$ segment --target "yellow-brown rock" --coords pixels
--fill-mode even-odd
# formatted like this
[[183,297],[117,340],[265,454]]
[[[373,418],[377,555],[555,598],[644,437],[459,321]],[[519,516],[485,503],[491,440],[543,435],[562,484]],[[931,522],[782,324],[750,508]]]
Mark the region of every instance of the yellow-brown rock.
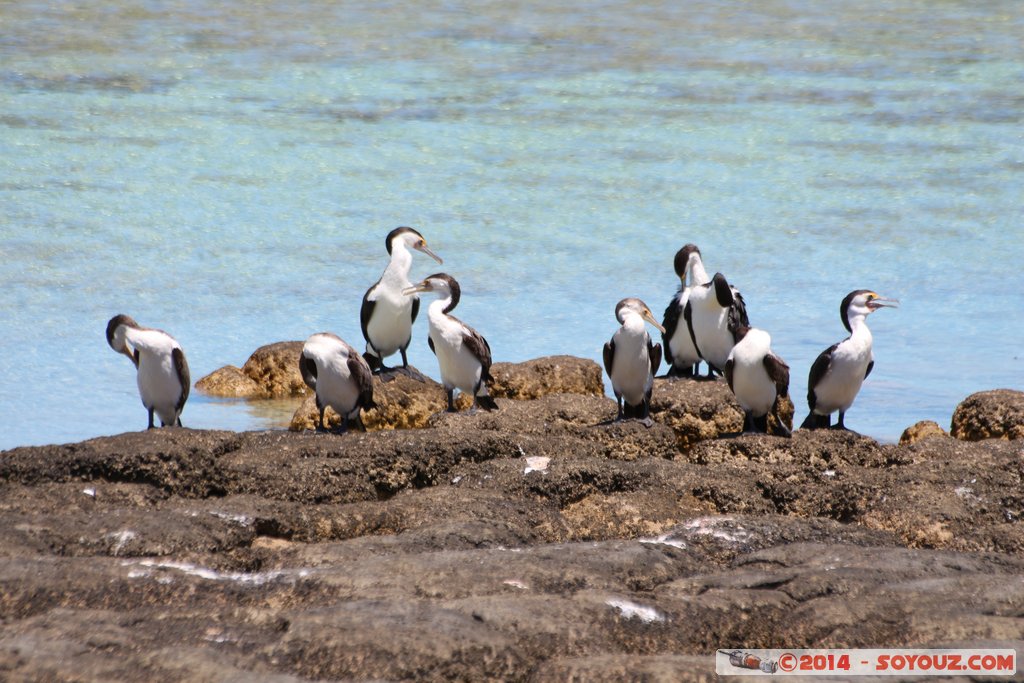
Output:
[[899,442],[901,445],[915,443],[934,436],[940,436],[945,437],[949,435],[935,421],[925,420],[917,423],[907,428],[901,436]]
[[591,360],[565,355],[557,355],[538,358],[518,363],[495,363],[490,370],[494,380],[491,389],[492,396],[520,400],[529,400],[556,393],[570,393],[599,396],[604,394],[601,366]]
[[251,398],[260,396],[262,392],[261,387],[238,367],[229,365],[221,368],[202,378],[195,384],[195,388],[206,395],[228,398]]
[[1012,440],[1024,438],[1024,392],[1008,389],[998,389],[972,394],[958,406],[952,418],[951,435],[959,440],[978,441],[986,439],[997,439]]
[[[379,377],[374,377],[374,401],[377,407],[362,414],[363,422],[368,431],[392,429],[412,429],[426,427],[431,416],[446,409],[447,403],[445,392],[440,384],[428,378],[426,382],[418,381],[400,373],[394,373],[394,378],[384,383]],[[314,396],[310,395],[296,411],[289,426],[290,431],[299,431],[315,429],[319,419]],[[326,428],[333,428],[341,424],[341,417],[329,407],[325,412]],[[471,407],[472,398],[461,394],[456,400],[458,410],[465,410]]]
[[196,382],[195,388],[205,394],[218,397],[256,399],[302,397],[311,393],[303,381],[298,366],[298,359],[303,346],[301,340],[275,343],[261,347],[252,354],[241,369],[228,365],[217,370]]

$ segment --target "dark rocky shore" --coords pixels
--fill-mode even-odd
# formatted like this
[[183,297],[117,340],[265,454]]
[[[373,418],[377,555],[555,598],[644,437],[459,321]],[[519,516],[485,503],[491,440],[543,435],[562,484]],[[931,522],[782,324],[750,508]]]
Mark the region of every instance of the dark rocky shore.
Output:
[[[797,431],[793,438],[722,435],[740,428],[741,415],[723,382],[657,381],[653,428],[612,422],[615,402],[600,395],[600,370],[587,361],[562,357],[497,368],[501,388],[498,413],[430,415],[434,388],[401,378],[378,388],[383,409],[366,420],[371,429],[390,426],[403,401],[426,412],[417,428],[341,435],[280,431],[242,433],[167,429],[0,452],[0,610],[0,681],[254,682],[432,680],[599,681],[713,681],[715,648],[1021,646],[1024,636],[1024,440],[1024,393],[1004,390],[971,396],[958,410],[948,435],[935,424],[916,425],[900,444],[882,444],[854,433]],[[301,428],[308,405],[292,423]]]

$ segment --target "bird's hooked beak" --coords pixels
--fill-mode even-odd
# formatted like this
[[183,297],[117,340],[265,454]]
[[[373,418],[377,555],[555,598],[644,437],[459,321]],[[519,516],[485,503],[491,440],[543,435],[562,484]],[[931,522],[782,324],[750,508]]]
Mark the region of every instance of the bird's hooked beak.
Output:
[[410,296],[422,292],[428,292],[432,290],[428,282],[424,281],[416,285],[403,289],[402,294],[406,296]]
[[124,354],[137,368],[138,364],[134,354],[130,349],[126,342],[118,352]]
[[642,314],[643,319],[651,324],[663,334],[666,332],[665,328],[656,320],[650,310],[645,310]]
[[427,246],[425,242],[422,242],[413,248],[426,254],[436,260],[439,264],[443,264],[443,260],[438,256],[430,249]]
[[897,308],[899,305],[899,300],[885,297],[877,297],[867,302],[867,307],[872,311],[885,307]]

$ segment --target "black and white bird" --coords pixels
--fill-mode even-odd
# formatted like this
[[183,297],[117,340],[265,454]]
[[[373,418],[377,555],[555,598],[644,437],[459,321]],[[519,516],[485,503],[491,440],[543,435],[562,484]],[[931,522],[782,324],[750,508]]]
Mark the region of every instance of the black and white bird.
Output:
[[675,271],[680,280],[680,287],[676,294],[665,309],[662,326],[666,329],[662,336],[666,361],[669,366],[666,377],[692,377],[697,375],[701,358],[696,348],[683,315],[693,286],[706,284],[710,280],[704,267],[699,248],[693,244],[687,244],[676,253],[674,260]]
[[328,332],[311,335],[305,342],[299,360],[299,367],[304,382],[314,391],[320,419],[317,431],[327,431],[324,415],[328,405],[343,418],[337,433],[346,433],[351,420],[364,430],[360,411],[374,408],[372,372],[366,360],[352,347],[335,334]]
[[390,261],[380,279],[365,292],[360,311],[361,330],[366,341],[365,359],[375,373],[391,371],[383,363],[384,359],[399,351],[401,355],[403,369],[408,373],[407,349],[411,340],[412,326],[419,312],[419,297],[403,295],[403,291],[411,286],[409,277],[412,261],[412,250],[421,251],[442,264],[442,259],[429,249],[423,236],[412,227],[400,227],[391,231],[386,238],[386,247],[390,257]]
[[689,298],[684,309],[684,317],[694,345],[701,358],[705,360],[709,367],[707,376],[712,378],[713,372],[722,373],[726,361],[734,343],[733,335],[729,328],[729,322],[731,317],[743,325],[750,326],[744,301],[738,290],[731,286],[722,273],[716,273],[708,283],[691,286]]
[[488,383],[492,381],[490,370],[492,362],[491,348],[485,338],[471,327],[450,314],[460,301],[461,288],[458,282],[448,274],[438,273],[425,278],[420,284],[404,289],[408,297],[420,292],[433,292],[439,297],[429,305],[428,312],[429,330],[428,343],[437,358],[442,382],[446,392],[449,412],[455,412],[454,390],[469,393],[474,397],[473,412],[479,406],[489,411],[498,409],[498,405],[488,393]]
[[897,307],[899,302],[879,295],[873,291],[861,289],[849,293],[841,302],[840,311],[842,322],[850,334],[848,338],[829,347],[818,356],[810,370],[808,384],[808,404],[810,412],[800,427],[812,429],[831,427],[831,413],[839,411],[836,429],[846,429],[844,421],[845,413],[853,403],[863,382],[873,369],[874,363],[872,347],[873,339],[865,320],[868,315],[883,307]]
[[743,324],[738,320],[733,320],[730,325],[735,343],[725,363],[724,374],[730,388],[745,413],[744,432],[768,433],[768,413],[775,415],[776,429],[781,436],[791,436],[791,432],[783,422],[778,410],[778,398],[788,396],[790,367],[771,350],[771,337],[766,331]]
[[137,383],[141,399],[148,412],[148,429],[154,428],[154,413],[159,416],[162,426],[182,426],[180,416],[190,391],[190,372],[183,350],[177,341],[167,333],[160,330],[141,327],[133,318],[120,313],[108,322],[106,332],[107,340],[112,349],[127,356],[137,368]]
[[618,407],[617,420],[625,418],[636,418],[649,427],[654,423],[649,415],[654,376],[661,362],[662,346],[653,342],[645,327],[645,320],[664,334],[665,330],[657,321],[646,304],[638,298],[625,298],[618,303],[615,310],[616,319],[621,326],[604,346],[603,355],[605,369],[611,381]]

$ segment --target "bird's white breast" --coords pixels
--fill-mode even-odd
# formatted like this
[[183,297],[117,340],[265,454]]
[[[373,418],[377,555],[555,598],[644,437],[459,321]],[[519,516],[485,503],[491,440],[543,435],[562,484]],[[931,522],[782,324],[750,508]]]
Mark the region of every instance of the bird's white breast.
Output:
[[[697,363],[700,359],[691,337],[687,323],[680,314],[679,322],[674,333],[668,341],[672,360],[676,366],[685,367]],[[689,299],[691,288],[684,288],[677,298],[674,304],[682,310]]]
[[862,385],[867,368],[872,359],[872,338],[866,326],[861,326],[847,339],[840,343],[833,352],[828,370],[824,377],[814,388],[816,400],[815,412],[825,414],[840,410],[846,411],[853,403]]
[[613,334],[614,355],[610,380],[613,387],[630,406],[640,405],[653,385],[648,347],[649,338],[641,319],[630,316],[620,328]]
[[718,304],[714,287],[695,287],[691,292],[690,298],[691,308],[691,321],[698,347],[703,358],[719,369],[723,368],[733,345],[733,338],[728,329],[728,309],[722,307]]
[[429,332],[438,361],[442,382],[446,388],[457,388],[463,392],[472,393],[480,381],[482,373],[482,364],[464,344],[465,327],[459,322],[440,312],[445,305],[445,301],[436,301],[431,304],[429,312]]

